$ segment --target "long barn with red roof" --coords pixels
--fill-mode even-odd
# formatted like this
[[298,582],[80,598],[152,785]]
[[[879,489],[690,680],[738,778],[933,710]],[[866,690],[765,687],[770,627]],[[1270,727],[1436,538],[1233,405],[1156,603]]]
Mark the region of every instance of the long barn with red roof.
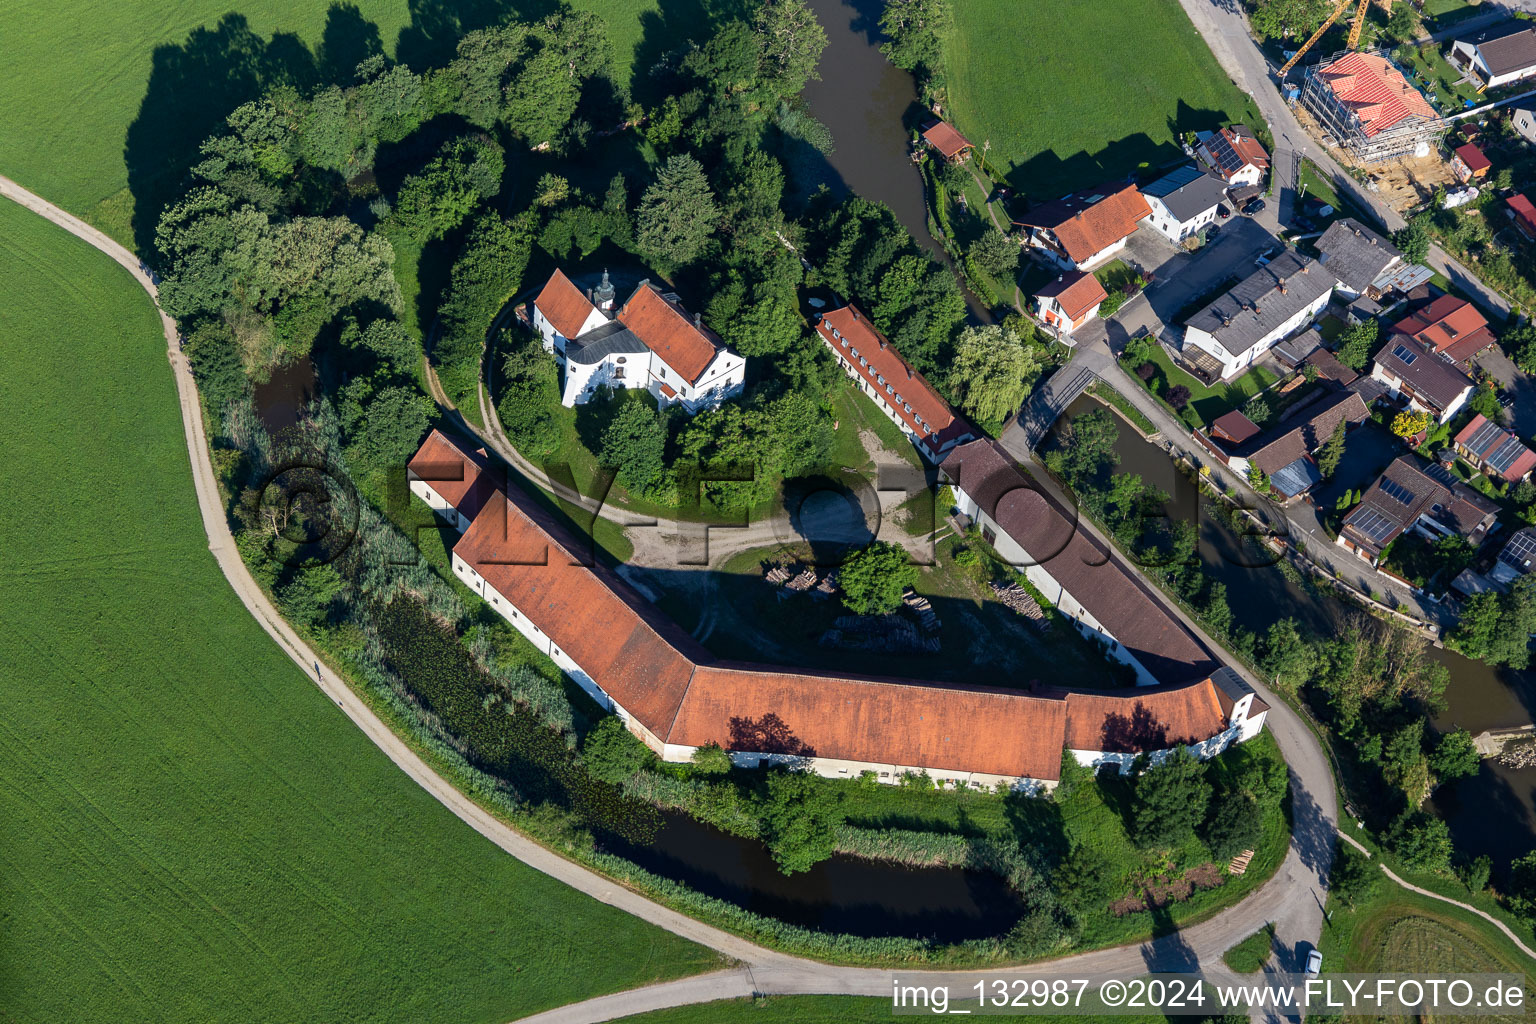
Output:
[[666,761],[687,761],[699,747],[718,743],[741,765],[791,761],[834,779],[869,772],[891,784],[909,772],[926,772],[939,782],[1049,790],[1059,778],[1063,750],[1084,764],[1117,763],[1186,746],[1203,757],[1258,734],[1266,708],[1231,670],[1213,663],[1195,639],[1152,614],[1150,623],[1125,631],[1128,644],[1155,647],[1166,657],[1170,683],[1090,693],[1061,690],[1027,693],[979,682],[963,685],[717,660],[608,568],[577,556],[578,548],[551,515],[515,487],[484,488],[493,475],[484,454],[433,431],[409,466],[411,489],[464,533],[452,552],[453,573]]

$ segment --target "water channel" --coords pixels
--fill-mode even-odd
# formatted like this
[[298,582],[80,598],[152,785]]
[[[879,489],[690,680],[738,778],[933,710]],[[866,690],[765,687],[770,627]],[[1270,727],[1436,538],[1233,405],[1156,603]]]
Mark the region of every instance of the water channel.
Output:
[[[1236,623],[1258,633],[1286,615],[1325,635],[1357,607],[1340,598],[1313,596],[1269,565],[1223,518],[1200,514],[1199,519],[1200,554],[1208,570],[1225,585]],[[1443,786],[1432,796],[1431,807],[1445,818],[1461,851],[1490,855],[1498,872],[1511,860],[1536,847],[1536,769],[1513,770],[1486,759],[1478,775]],[[1483,730],[1511,728],[1531,722],[1536,706],[1536,672],[1496,669],[1440,647],[1431,653],[1450,672],[1449,707],[1433,724],[1438,729],[1466,728],[1475,735]],[[1134,473],[1171,496],[1169,514],[1192,521],[1203,499],[1193,482],[1180,473],[1163,449],[1140,438],[1130,427],[1121,422],[1116,473]],[[1067,420],[1104,406],[1084,396],[1066,410]]]
[[[829,40],[817,69],[822,78],[809,82],[802,94],[808,110],[831,131],[836,147],[827,159],[839,180],[828,183],[835,190],[846,189],[889,206],[899,221],[939,259],[953,266],[941,243],[929,232],[923,176],[910,159],[910,133],[903,120],[918,117],[921,111],[914,76],[890,64],[879,48],[882,38],[878,24],[884,0],[808,0]],[[960,281],[971,315],[980,322],[995,322],[992,311]]]

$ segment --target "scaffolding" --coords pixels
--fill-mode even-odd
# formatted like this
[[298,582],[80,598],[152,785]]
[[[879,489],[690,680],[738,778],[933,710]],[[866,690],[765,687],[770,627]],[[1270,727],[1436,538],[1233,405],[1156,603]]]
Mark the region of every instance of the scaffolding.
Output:
[[[1322,141],[1345,151],[1359,164],[1371,164],[1433,151],[1449,125],[1443,117],[1426,118],[1418,115],[1410,115],[1391,127],[1373,135],[1367,135],[1358,116],[1340,101],[1332,87],[1320,73],[1351,51],[1339,51],[1327,59],[1307,68],[1301,99],[1302,105],[1315,118],[1324,134]],[[1382,57],[1401,76],[1401,70],[1382,51],[1364,51]]]

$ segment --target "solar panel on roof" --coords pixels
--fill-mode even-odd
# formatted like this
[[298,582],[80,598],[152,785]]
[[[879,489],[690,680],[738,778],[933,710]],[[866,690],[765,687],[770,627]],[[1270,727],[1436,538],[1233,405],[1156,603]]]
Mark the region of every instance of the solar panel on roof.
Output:
[[1380,482],[1380,487],[1383,492],[1406,506],[1410,504],[1415,497],[1414,493],[1396,481],[1384,477]]
[[1448,488],[1453,490],[1458,482],[1445,467],[1436,463],[1432,463],[1420,466],[1420,471],[1426,476]]
[[1508,470],[1526,449],[1524,445],[1514,438],[1510,437],[1494,451],[1486,461],[1502,474],[1504,471]]
[[1370,539],[1374,543],[1381,544],[1399,527],[1396,522],[1374,509],[1366,509],[1350,517],[1349,525],[1358,532]]
[[1405,366],[1410,365],[1416,360],[1417,354],[1413,352],[1401,345],[1396,345],[1393,350],[1393,355],[1399,359]]

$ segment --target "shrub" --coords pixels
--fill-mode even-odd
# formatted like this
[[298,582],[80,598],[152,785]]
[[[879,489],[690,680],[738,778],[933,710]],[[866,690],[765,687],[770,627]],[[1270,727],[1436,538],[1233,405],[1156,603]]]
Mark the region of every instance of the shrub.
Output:
[[1144,381],[1150,382],[1157,373],[1157,366],[1153,363],[1149,361],[1139,365],[1136,370],[1137,376]]

